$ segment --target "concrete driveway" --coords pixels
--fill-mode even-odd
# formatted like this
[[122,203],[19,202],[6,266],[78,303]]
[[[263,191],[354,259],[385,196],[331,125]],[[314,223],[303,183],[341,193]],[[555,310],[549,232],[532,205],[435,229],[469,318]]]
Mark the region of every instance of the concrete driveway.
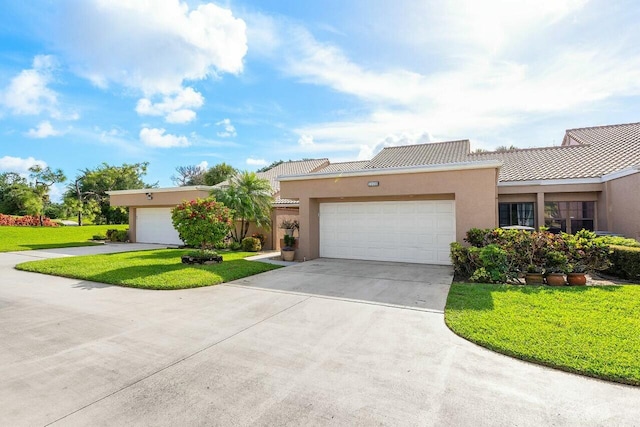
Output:
[[39,256],[55,256],[36,252],[0,255],[0,425],[249,425],[547,425],[637,425],[640,418],[640,389],[594,380],[514,360],[477,347],[452,334],[443,323],[442,309],[451,273],[446,269],[412,265],[316,260],[220,286],[180,291],[145,291],[15,271],[11,265]]

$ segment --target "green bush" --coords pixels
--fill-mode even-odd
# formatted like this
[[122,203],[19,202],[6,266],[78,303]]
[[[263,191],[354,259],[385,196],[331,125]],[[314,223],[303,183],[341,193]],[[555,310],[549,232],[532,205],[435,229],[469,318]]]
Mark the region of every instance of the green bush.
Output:
[[640,280],[640,248],[627,247],[621,246],[611,246],[612,252],[609,256],[612,265],[606,271],[606,273],[630,280]]
[[295,246],[295,239],[293,236],[286,234],[285,233],[283,240],[284,240],[285,248],[282,249],[286,250],[293,250]]
[[223,240],[228,234],[233,224],[232,217],[232,211],[221,203],[212,198],[203,199],[199,198],[191,201],[184,201],[171,210],[172,222],[180,237],[187,245],[202,248],[209,247]]
[[243,251],[250,252],[257,252],[261,250],[262,246],[260,241],[258,238],[250,237],[245,237],[242,241],[242,243],[241,243]]
[[[479,270],[484,270],[481,274],[483,283],[487,281],[494,283],[503,283],[507,281],[507,274],[509,270],[509,266],[507,252],[495,244],[490,244],[480,249],[479,256],[482,266]],[[472,278],[478,273],[477,269]]]
[[105,240],[108,238],[104,235],[93,235],[92,238],[92,240]]
[[218,256],[217,252],[212,250],[204,249],[199,249],[201,250],[196,250],[188,252],[186,255],[191,257],[199,261],[206,261],[214,258]]
[[242,245],[238,242],[233,242],[229,245],[229,249],[233,251],[237,251],[241,249],[242,247]]
[[106,239],[113,242],[126,242],[129,240],[128,237],[128,230],[110,229],[106,230]]
[[594,239],[603,244],[611,246],[639,247],[640,247],[640,242],[634,239],[616,236],[602,236]]
[[467,242],[472,246],[477,247],[482,247],[487,245],[487,238],[489,234],[494,230],[490,229],[486,229],[472,228],[466,232],[466,237],[463,239]]

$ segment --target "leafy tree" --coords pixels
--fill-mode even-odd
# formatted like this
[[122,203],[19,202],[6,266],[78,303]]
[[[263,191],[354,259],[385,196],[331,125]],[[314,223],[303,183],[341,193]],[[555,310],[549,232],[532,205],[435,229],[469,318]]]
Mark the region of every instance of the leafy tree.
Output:
[[187,245],[199,247],[204,249],[222,241],[228,234],[232,226],[232,214],[231,210],[213,198],[210,197],[205,199],[199,198],[195,200],[183,202],[172,209],[172,223],[178,232],[180,237]]
[[238,173],[238,171],[230,165],[223,162],[212,167],[204,173],[204,181],[206,185],[212,186],[227,180]]
[[177,175],[173,175],[171,179],[174,184],[178,186],[184,186],[205,185],[205,174],[208,170],[197,165],[189,165],[187,166],[180,166],[176,167]]
[[227,187],[222,189],[214,189],[213,193],[218,201],[221,201],[226,206],[232,209],[234,213],[233,218],[235,222],[235,226],[232,232],[232,236],[235,242],[241,242],[246,236],[249,228],[250,222],[255,222],[258,227],[269,229],[271,225],[270,223],[271,211],[273,200],[272,189],[270,183],[267,179],[261,179],[253,172],[249,172],[245,171],[231,178]]
[[29,186],[25,178],[14,172],[8,172],[0,174],[0,213],[11,215],[19,215],[23,205],[22,194],[30,191]]
[[37,215],[41,226],[44,226],[44,218],[43,218],[45,207],[50,203],[49,192],[52,185],[66,181],[66,177],[61,169],[52,170],[49,166],[43,168],[39,165],[35,165],[29,168],[31,178],[34,180],[33,191],[36,196],[35,198],[29,198],[27,203],[29,214]]
[[263,172],[265,172],[285,162],[283,161],[285,160],[279,160],[273,162],[269,165],[257,170],[258,173]]
[[115,224],[128,222],[128,213],[125,207],[110,207],[107,191],[149,188],[157,187],[157,184],[147,184],[141,179],[147,173],[148,161],[143,163],[125,164],[118,166],[114,166],[104,163],[93,169],[86,169],[80,172],[72,184],[68,186],[64,199],[66,204],[76,212],[80,226],[84,215],[95,216],[95,222],[101,224]]

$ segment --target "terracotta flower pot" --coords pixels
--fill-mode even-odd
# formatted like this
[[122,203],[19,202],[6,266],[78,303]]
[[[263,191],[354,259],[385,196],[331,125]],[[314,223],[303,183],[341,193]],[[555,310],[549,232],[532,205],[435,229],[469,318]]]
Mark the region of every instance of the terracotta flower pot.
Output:
[[525,283],[528,285],[543,285],[544,283],[544,277],[542,273],[526,273],[525,276]]
[[574,286],[585,286],[587,281],[585,273],[568,273],[567,276],[567,281],[569,285]]
[[564,274],[560,273],[548,273],[546,276],[546,281],[549,286],[564,286],[566,282],[565,283],[565,278]]
[[289,250],[281,250],[281,254],[284,261],[293,261],[295,256],[295,251],[293,250],[287,251]]

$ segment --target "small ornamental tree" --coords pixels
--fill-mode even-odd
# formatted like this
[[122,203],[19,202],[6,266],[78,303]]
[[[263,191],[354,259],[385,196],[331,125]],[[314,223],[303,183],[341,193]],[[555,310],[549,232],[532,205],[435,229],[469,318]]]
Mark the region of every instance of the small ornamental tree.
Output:
[[184,201],[172,209],[172,222],[180,237],[187,245],[204,248],[210,247],[217,243],[222,241],[228,234],[233,224],[232,217],[232,211],[221,203],[212,198],[203,199],[199,198],[198,199],[189,201]]

